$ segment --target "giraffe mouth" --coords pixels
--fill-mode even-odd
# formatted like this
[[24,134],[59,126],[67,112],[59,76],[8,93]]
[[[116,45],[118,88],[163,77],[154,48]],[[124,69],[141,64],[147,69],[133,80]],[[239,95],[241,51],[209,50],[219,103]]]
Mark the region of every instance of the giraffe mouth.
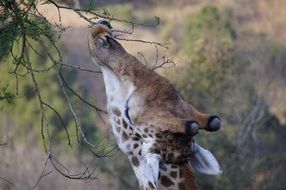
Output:
[[94,28],[92,29],[90,34],[89,36],[90,40],[94,43],[99,43],[105,46],[105,47],[109,47],[110,45],[111,44],[107,41],[111,38],[112,34],[111,30],[105,25],[101,24],[96,24]]
[[96,24],[91,30],[88,36],[89,46],[89,47],[91,58],[92,59],[94,63],[101,65],[105,65],[104,62],[109,56],[111,52],[107,52],[111,49],[111,46],[112,42],[110,41],[112,37],[111,38],[112,34],[111,30],[105,25],[103,24],[98,23],[100,24]]
[[102,22],[97,22],[93,28],[92,27],[91,33],[93,38],[94,38],[99,35],[103,35],[107,34],[111,36],[112,36],[112,32],[110,27],[105,24],[101,23]]

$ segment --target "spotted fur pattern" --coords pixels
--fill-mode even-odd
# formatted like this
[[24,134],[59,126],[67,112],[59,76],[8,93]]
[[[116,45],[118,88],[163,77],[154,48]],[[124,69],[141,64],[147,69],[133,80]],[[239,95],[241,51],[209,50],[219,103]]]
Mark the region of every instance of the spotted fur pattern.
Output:
[[[139,180],[139,185],[142,190],[150,190],[158,188],[158,190],[196,190],[195,185],[188,186],[185,179],[184,171],[190,170],[189,166],[186,164],[188,156],[192,154],[190,147],[188,146],[191,142],[191,138],[186,138],[185,135],[166,132],[160,132],[152,125],[147,126],[145,125],[133,125],[128,112],[128,105],[126,105],[128,98],[133,91],[134,87],[132,85],[126,90],[122,90],[120,87],[118,78],[107,68],[101,67],[104,77],[106,90],[108,111],[111,121],[112,130],[119,148],[127,155],[133,168],[134,172]],[[153,179],[152,171],[145,169],[149,167],[146,158],[146,154],[151,153],[160,154],[165,163],[160,163],[157,179]],[[189,175],[189,181],[195,181],[193,175]],[[181,164],[172,164],[170,163],[183,163]],[[158,181],[158,185],[154,183]]]
[[[144,152],[142,148],[144,141],[147,141],[151,139],[156,139],[156,142],[162,142],[163,140],[162,135],[168,136],[169,134],[156,134],[152,126],[148,126],[137,129],[130,124],[128,124],[128,119],[124,119],[124,112],[117,107],[113,106],[109,106],[108,109],[111,117],[112,129],[117,143],[122,151],[127,154],[131,164],[138,178],[142,177],[141,176],[140,170],[143,170],[145,166]],[[161,147],[156,145],[161,145],[159,143],[153,146],[153,151],[160,151],[160,154],[163,156],[164,160],[168,160],[169,162],[160,162],[158,181],[158,189],[163,190],[194,190],[198,188],[195,182],[195,179],[189,167],[185,162],[185,158],[181,158],[182,153],[176,152],[179,149],[175,149],[173,145],[170,149],[167,145],[166,147],[161,149]],[[156,189],[154,185],[148,180],[145,184],[140,183],[140,188],[143,190],[152,190]],[[173,138],[181,139],[178,137],[169,137],[168,140],[174,144]],[[175,162],[178,163],[178,159],[182,164],[173,164],[170,162]],[[189,148],[183,151],[188,151],[188,154],[192,154],[191,153]],[[186,177],[188,179],[186,182]]]

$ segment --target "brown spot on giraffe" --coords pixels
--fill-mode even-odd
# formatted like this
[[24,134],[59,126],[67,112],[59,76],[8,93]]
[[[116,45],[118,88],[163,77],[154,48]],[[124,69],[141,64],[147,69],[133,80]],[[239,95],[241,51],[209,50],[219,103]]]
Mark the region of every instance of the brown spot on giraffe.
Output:
[[123,122],[123,126],[126,130],[128,126],[128,125],[124,119],[123,118],[122,124]]
[[138,158],[134,156],[131,158],[132,165],[136,167],[138,167],[140,164],[140,162]]
[[133,145],[133,149],[136,149],[139,145],[136,143]]
[[157,134],[159,133],[155,134],[156,138],[161,139],[162,138],[161,134]]
[[174,153],[172,152],[168,154],[167,159],[170,160],[174,159]]
[[139,141],[141,139],[137,137],[132,137],[132,140],[135,141]]
[[166,187],[170,187],[171,186],[175,184],[170,180],[170,178],[168,176],[161,176],[161,184]]
[[142,138],[140,134],[136,133],[135,132],[135,136],[139,138]]
[[117,117],[113,117],[115,118],[113,119],[117,125],[121,125],[121,119]]
[[124,130],[122,133],[122,137],[123,141],[125,141],[129,139],[129,137]]
[[176,171],[172,171],[171,173],[170,171],[170,176],[174,178],[177,178],[177,172]]
[[116,126],[116,130],[119,134],[121,130],[121,127],[120,126]]
[[115,107],[112,107],[112,113],[117,116],[121,116],[121,112],[119,108]]

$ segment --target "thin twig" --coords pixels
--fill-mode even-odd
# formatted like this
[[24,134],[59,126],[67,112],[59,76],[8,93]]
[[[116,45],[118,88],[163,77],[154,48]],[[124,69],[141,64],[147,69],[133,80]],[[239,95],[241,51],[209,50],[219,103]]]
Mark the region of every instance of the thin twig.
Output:
[[134,25],[131,25],[131,28],[127,30],[119,30],[113,29],[111,30],[113,35],[115,36],[113,37],[123,36],[121,35],[127,34],[131,35],[134,31],[135,27]]
[[98,114],[103,121],[104,123],[104,121],[99,112],[101,112],[107,114],[108,114],[107,111],[104,110],[97,107],[86,100],[82,97],[76,92],[72,89],[72,88],[66,81],[63,76],[61,72],[61,68],[59,71],[59,75],[67,88],[78,98],[85,103],[91,107],[95,109]]
[[0,179],[4,181],[9,184],[9,185],[14,186],[14,185],[15,184],[10,181],[0,176]]
[[[68,105],[68,107],[70,111],[71,112],[74,119],[77,131],[81,132],[80,133],[80,136],[86,144],[92,147],[93,148],[95,148],[95,146],[87,140],[80,125],[80,123],[77,116],[76,112],[74,110],[71,102],[69,96],[68,96],[64,86],[62,78],[60,72],[58,72],[57,77],[61,88],[63,92]],[[79,137],[77,134],[77,138],[78,142],[80,142]]]
[[[44,110],[44,103],[41,95],[40,92],[38,85],[38,83],[35,77],[33,70],[32,70],[27,66],[26,68],[28,69],[33,83],[35,88],[36,94],[37,95],[40,106],[41,114],[41,133],[43,140],[43,144],[46,152],[50,152],[51,150],[51,143],[49,143],[49,150],[48,150],[46,145],[45,142],[44,128],[48,129],[48,124],[46,116]],[[50,138],[48,137],[49,142],[50,142]],[[44,124],[46,124],[46,127],[44,127]]]
[[[158,64],[155,65],[150,69],[155,70],[159,68],[163,68],[167,69],[173,67],[177,66],[176,65],[176,64],[172,59],[168,58],[167,59],[164,55],[163,58],[163,60],[161,64],[158,65]],[[169,65],[167,64],[172,64],[172,66],[165,67],[165,65]]]
[[[90,103],[84,99],[73,90],[64,79],[64,77],[62,75],[61,71],[62,65],[71,66],[70,64],[63,64],[61,60],[60,61],[56,61],[51,54],[47,53],[48,56],[54,65],[61,64],[60,69],[59,67],[59,71],[57,75],[61,77],[62,79],[62,80],[68,88],[74,95],[87,104],[95,109],[99,115],[98,111],[99,112],[101,112],[107,114],[107,112],[101,109]],[[44,48],[47,50],[47,48],[42,41],[40,41]],[[102,120],[104,121],[103,118]]]
[[65,130],[68,141],[68,145],[71,147],[72,146],[71,143],[70,136],[68,131],[66,127],[66,125],[62,117],[57,110],[56,110],[51,106],[48,104],[43,102],[43,105],[47,106],[49,108],[53,111],[54,111],[54,112],[58,117],[59,118],[64,129]]
[[35,184],[32,188],[33,189],[35,189],[38,185],[42,178],[43,178],[53,172],[51,171],[50,171],[46,173],[44,173],[45,169],[47,165],[47,163],[50,158],[50,154],[49,153],[44,163],[44,165],[41,173],[38,179]]
[[61,63],[61,65],[66,66],[71,68],[76,69],[83,71],[94,73],[100,74],[103,72],[94,70],[83,68],[80,66],[70,65],[72,64]]
[[153,41],[148,41],[136,39],[131,39],[123,38],[115,37],[116,39],[124,41],[133,42],[143,43],[146,44],[157,45],[166,49],[168,49],[168,48],[167,44],[169,43],[161,43]]
[[53,157],[51,155],[50,162],[52,165],[59,173],[67,178],[71,179],[80,180],[84,179],[85,180],[89,180],[96,179],[96,177],[93,177],[94,171],[94,170],[91,172],[89,172],[89,170],[85,168],[85,170],[84,171],[79,173],[80,174],[70,174],[70,172],[69,171],[65,172],[64,172],[58,167],[56,163],[60,164],[62,168],[63,166],[66,171],[66,167],[64,166],[58,161]]
[[9,144],[6,142],[4,143],[0,143],[0,146],[5,146]]
[[138,56],[139,54],[143,59],[145,65],[148,66],[148,64],[147,60],[145,56],[142,52],[138,52]]
[[[57,3],[52,0],[48,0],[46,1],[52,4],[59,9],[63,9],[72,10],[75,12],[82,18],[88,22],[92,25],[96,23],[96,22],[91,21],[91,19],[96,19],[101,18],[105,19],[119,22],[124,23],[125,23],[137,26],[153,27],[158,25],[160,24],[159,20],[155,17],[155,24],[150,24],[138,23],[131,21],[123,19],[120,19],[105,15],[93,12],[97,10],[85,9],[78,9],[73,7],[69,7],[57,4]],[[94,16],[94,18],[88,18],[82,14],[82,12],[87,13],[88,13]]]

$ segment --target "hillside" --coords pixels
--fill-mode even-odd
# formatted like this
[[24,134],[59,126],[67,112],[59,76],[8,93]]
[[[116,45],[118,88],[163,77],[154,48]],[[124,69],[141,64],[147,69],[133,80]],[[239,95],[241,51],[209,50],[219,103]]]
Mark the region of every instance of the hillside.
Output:
[[[162,61],[162,57],[173,59],[177,66],[155,70],[173,82],[183,98],[204,112],[221,114],[225,126],[217,133],[208,133],[202,132],[196,137],[196,141],[214,153],[224,169],[224,175],[216,177],[196,174],[201,189],[212,189],[216,190],[227,189],[280,189],[285,186],[285,161],[286,155],[284,149],[286,129],[286,22],[286,0],[229,0],[180,0],[176,1],[166,0],[161,1],[151,0],[146,1],[114,0],[93,1],[93,7],[108,12],[116,18],[131,20],[144,25],[136,25],[132,35],[125,34],[123,38],[168,43],[168,49],[144,43],[120,41],[127,51],[151,67],[157,60]],[[38,117],[39,110],[35,108],[35,97],[29,94],[32,90],[24,87],[24,91],[29,95],[22,105],[15,104],[0,106],[0,143],[8,141],[8,145],[0,146],[0,189],[31,189],[36,183],[45,163],[46,156],[42,146]],[[90,189],[107,190],[138,189],[138,184],[128,160],[120,151],[110,158],[95,158],[80,146],[66,147],[66,136],[62,134],[64,130],[57,126],[53,130],[55,143],[53,144],[56,153],[71,171],[82,171],[86,166],[80,164],[88,160],[96,170],[96,180],[86,181],[69,180],[63,177],[48,164],[45,169],[47,173],[52,172],[41,180],[36,189]],[[87,36],[90,29],[87,22],[72,10],[61,10],[61,21],[58,16],[58,10],[51,4],[38,5],[38,9],[50,22],[61,24],[68,28],[61,35],[60,42],[63,48],[65,64],[93,70],[101,70],[90,59]],[[67,77],[74,79],[74,87],[91,102],[104,109],[106,105],[105,91],[102,74],[79,71],[66,73]],[[108,115],[103,115],[104,123],[98,116],[95,111],[77,102],[73,96],[76,110],[91,141],[102,139],[104,145],[115,143],[108,119]],[[42,87],[48,100],[56,96],[51,95],[55,89],[53,79],[41,80],[51,82]],[[115,29],[128,30],[131,26],[125,23],[113,21],[111,23]],[[67,126],[75,143],[74,121],[68,120]],[[56,105],[62,111],[68,106],[57,98]],[[155,16],[160,17],[160,26],[145,26],[155,22]],[[78,0],[81,7],[88,7],[88,0]],[[16,108],[17,113],[10,109],[5,109],[10,106]],[[2,178],[12,181],[13,185],[5,182]],[[67,66],[65,71],[76,71]],[[32,110],[30,115],[26,112],[26,108]],[[64,118],[71,117],[63,111]],[[0,63],[1,69],[6,65]],[[27,121],[18,120],[25,117]]]

